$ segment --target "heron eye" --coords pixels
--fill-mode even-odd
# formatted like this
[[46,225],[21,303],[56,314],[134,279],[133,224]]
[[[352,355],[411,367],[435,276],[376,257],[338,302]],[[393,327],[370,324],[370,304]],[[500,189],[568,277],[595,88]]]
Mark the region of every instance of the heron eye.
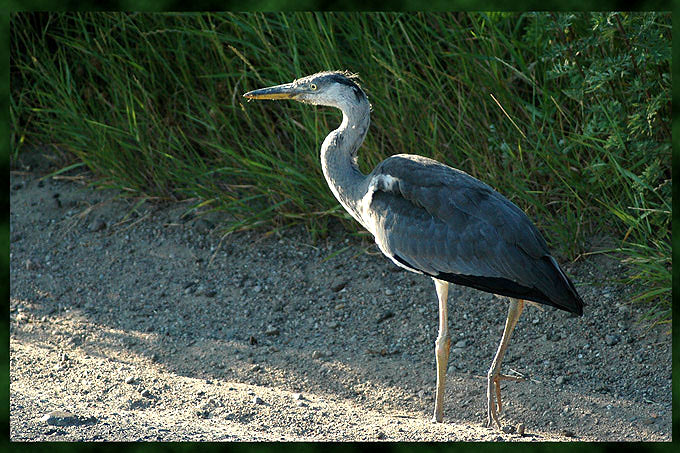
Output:
[[315,90],[317,89],[317,85],[312,83],[311,85],[310,83],[310,88],[311,90]]

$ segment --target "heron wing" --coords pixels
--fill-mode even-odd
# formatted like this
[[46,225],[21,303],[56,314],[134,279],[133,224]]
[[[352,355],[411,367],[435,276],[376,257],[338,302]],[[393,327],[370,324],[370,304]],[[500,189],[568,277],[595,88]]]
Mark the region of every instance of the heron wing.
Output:
[[380,163],[371,175],[370,185],[364,200],[364,217],[381,250],[396,263],[403,267],[442,279],[491,292],[551,304],[574,312],[573,294],[562,297],[561,292],[572,292],[573,287],[549,253],[546,242],[524,212],[489,186],[463,172],[422,156],[395,155]]

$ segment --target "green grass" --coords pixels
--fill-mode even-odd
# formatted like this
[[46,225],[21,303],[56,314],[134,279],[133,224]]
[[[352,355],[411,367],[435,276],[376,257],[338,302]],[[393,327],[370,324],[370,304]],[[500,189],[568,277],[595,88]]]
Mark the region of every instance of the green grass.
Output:
[[323,70],[346,69],[359,73],[373,107],[372,126],[359,156],[364,172],[391,154],[414,153],[430,156],[485,180],[525,210],[538,225],[559,257],[568,260],[593,251],[588,238],[607,235],[618,239],[617,251],[631,266],[630,280],[643,288],[634,298],[649,303],[653,322],[670,320],[670,223],[671,219],[670,134],[670,14],[609,14],[491,13],[487,14],[355,13],[218,14],[22,13],[11,17],[11,139],[13,160],[26,144],[49,143],[67,158],[65,165],[82,162],[97,175],[99,185],[119,189],[133,196],[197,200],[195,207],[228,211],[236,219],[226,230],[260,227],[275,229],[302,222],[315,237],[325,235],[330,221],[337,218],[351,232],[359,228],[340,207],[325,184],[318,161],[319,143],[340,121],[339,112],[292,103],[245,103],[241,93]]

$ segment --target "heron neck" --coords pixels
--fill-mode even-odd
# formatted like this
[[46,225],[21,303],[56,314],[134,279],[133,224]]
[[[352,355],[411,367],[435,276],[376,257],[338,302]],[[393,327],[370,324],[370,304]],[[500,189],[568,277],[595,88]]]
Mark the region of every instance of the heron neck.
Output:
[[366,98],[356,105],[339,106],[343,113],[343,120],[339,128],[331,132],[325,139],[321,148],[321,163],[324,176],[335,197],[352,216],[363,225],[360,208],[360,202],[367,188],[367,177],[359,170],[357,160],[357,153],[366,135],[370,122],[370,107]]

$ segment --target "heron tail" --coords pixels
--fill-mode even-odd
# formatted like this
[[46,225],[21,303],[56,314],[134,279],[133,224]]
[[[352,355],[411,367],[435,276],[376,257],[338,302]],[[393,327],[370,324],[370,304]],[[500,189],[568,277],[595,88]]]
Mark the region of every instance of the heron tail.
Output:
[[552,256],[547,256],[548,259],[553,268],[557,270],[558,274],[556,284],[556,296],[551,298],[557,308],[559,308],[581,316],[583,315],[584,302],[578,293],[573,283],[570,279],[564,272],[556,261]]

